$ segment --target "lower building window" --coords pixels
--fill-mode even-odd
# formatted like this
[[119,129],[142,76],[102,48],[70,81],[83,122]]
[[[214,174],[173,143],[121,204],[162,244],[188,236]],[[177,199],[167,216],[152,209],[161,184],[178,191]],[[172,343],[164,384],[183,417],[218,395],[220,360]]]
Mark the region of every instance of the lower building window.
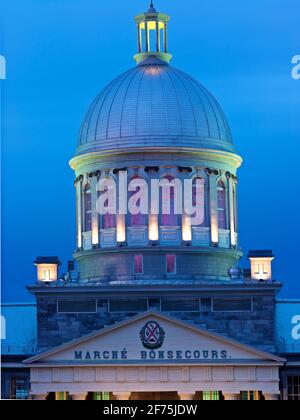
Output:
[[10,398],[13,399],[28,399],[29,393],[29,385],[28,381],[26,377],[22,377],[18,378],[11,378],[11,383]]
[[58,300],[57,303],[57,312],[62,313],[95,313],[96,311],[96,301],[95,299],[87,300],[82,299],[78,300],[74,299],[75,300]]
[[300,401],[300,376],[290,376],[287,378],[288,382],[288,400],[296,400]]
[[71,398],[69,394],[69,392],[56,392],[55,395],[55,400],[70,400]]
[[261,400],[261,392],[257,391],[241,391],[241,400]]
[[110,396],[109,392],[94,392],[93,395],[93,400],[110,400]]
[[140,299],[110,299],[109,304],[109,312],[126,312],[128,313],[143,312],[147,311],[148,303],[147,299],[146,298],[142,298]]
[[220,400],[221,398],[221,393],[218,391],[204,391],[200,392],[200,399],[203,400]]
[[242,298],[237,297],[235,298],[229,298],[231,299],[223,298],[214,298],[213,301],[213,312],[251,312],[252,310],[252,298],[246,298],[248,297]]
[[166,273],[169,274],[175,274],[176,272],[176,256],[174,255],[168,254],[166,257]]
[[161,309],[162,311],[171,312],[199,312],[200,308],[199,299],[178,299],[166,298],[162,298],[161,303]]
[[142,274],[143,272],[143,256],[141,255],[135,255],[134,258],[134,274]]

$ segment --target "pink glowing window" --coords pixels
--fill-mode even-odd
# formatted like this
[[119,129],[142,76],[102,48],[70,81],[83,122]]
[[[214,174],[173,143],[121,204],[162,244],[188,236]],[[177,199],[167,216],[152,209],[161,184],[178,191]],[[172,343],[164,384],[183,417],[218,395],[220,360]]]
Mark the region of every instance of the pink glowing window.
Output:
[[[197,207],[201,208],[202,211],[204,216],[202,224],[198,226],[206,226],[205,213],[205,186],[203,183],[204,191],[204,197],[197,197],[197,193],[201,194],[201,191],[198,192],[197,189],[197,181],[205,182],[204,181],[202,178],[195,178],[193,179],[192,190],[192,204],[195,209],[196,205]],[[198,200],[198,204],[197,202]]]
[[[115,228],[116,226],[116,215],[110,212],[100,215],[100,219],[99,222],[100,228],[104,229]],[[108,198],[104,203],[104,208],[107,207],[108,207]],[[107,190],[107,186],[104,191],[105,193]],[[99,191],[98,196],[99,197],[101,193]]]
[[[147,222],[146,215],[141,213],[135,214],[133,214],[129,212],[129,225],[132,226],[146,226],[147,224]],[[130,191],[128,194],[128,199],[136,194],[140,191],[140,187],[138,186],[137,186],[135,191]],[[141,206],[140,199],[138,199],[136,203],[136,207],[140,207]],[[134,177],[133,179],[139,179],[138,177]]]
[[221,181],[219,181],[217,187],[217,191],[218,211],[218,225],[219,229],[225,229],[227,228],[226,217],[226,189],[224,183]]
[[134,258],[134,273],[137,274],[142,274],[143,272],[143,256],[141,255],[135,255]]
[[85,231],[91,231],[92,221],[92,209],[91,190],[89,182],[88,184],[86,184],[84,192],[84,223]]
[[116,226],[116,219],[115,215],[106,213],[108,214],[103,215],[102,223],[103,229],[115,228]]
[[[161,214],[161,222],[162,226],[177,226],[178,224],[178,216],[175,212],[175,190],[174,186],[171,186],[169,190],[170,200],[170,214]],[[170,182],[174,179],[170,176],[168,176],[164,178]]]
[[175,274],[176,270],[176,256],[174,255],[168,254],[166,257],[166,272],[169,274]]

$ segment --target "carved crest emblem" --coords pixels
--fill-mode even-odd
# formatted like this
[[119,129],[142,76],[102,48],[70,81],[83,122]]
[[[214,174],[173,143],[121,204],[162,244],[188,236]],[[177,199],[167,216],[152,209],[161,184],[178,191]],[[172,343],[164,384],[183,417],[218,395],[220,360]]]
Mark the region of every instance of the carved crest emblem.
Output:
[[158,322],[154,321],[148,321],[143,327],[140,332],[140,338],[142,343],[145,348],[153,350],[153,349],[157,349],[161,347],[164,341],[165,336],[165,332]]

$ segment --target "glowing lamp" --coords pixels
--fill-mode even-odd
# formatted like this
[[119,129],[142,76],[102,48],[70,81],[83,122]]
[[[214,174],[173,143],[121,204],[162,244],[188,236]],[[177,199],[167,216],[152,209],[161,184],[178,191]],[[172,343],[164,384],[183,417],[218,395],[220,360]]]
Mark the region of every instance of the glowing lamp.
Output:
[[218,223],[217,218],[214,214],[211,218],[211,242],[214,244],[218,244],[219,240]]
[[57,281],[58,277],[58,267],[60,264],[58,257],[37,257],[34,263],[37,268],[37,277],[38,281],[43,282],[50,282]]
[[152,241],[156,241],[159,239],[158,220],[158,216],[154,214],[153,215],[149,215],[149,240]]
[[183,215],[182,218],[182,240],[185,241],[191,241],[192,239],[192,230],[191,226],[190,217],[186,215]]
[[271,250],[253,250],[249,252],[248,257],[250,261],[251,267],[251,278],[257,280],[263,280],[267,281],[272,279],[272,263],[274,256]]
[[126,230],[125,219],[125,215],[119,214],[117,217],[117,242],[125,242],[126,240]]

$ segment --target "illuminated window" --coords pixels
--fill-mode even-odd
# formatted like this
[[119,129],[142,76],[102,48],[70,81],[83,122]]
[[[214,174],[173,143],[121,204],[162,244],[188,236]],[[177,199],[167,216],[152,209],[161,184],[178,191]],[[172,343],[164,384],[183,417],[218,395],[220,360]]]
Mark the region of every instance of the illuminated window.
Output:
[[[198,225],[199,226],[206,226],[205,204],[206,200],[205,187],[204,180],[201,178],[195,178],[193,179],[192,190],[192,204],[195,209],[196,207],[202,210],[204,216],[202,224]],[[204,195],[203,199],[200,199],[200,197],[198,197],[198,202],[199,204],[197,206],[197,193],[196,182],[198,181],[202,181],[203,183],[204,191]]]
[[223,181],[219,181],[217,187],[217,192],[218,212],[218,225],[219,229],[225,229],[227,228],[226,217],[226,189],[224,184]]
[[[99,223],[100,228],[105,229],[116,228],[116,215],[110,212],[106,213],[101,215],[100,213],[99,218],[100,218]],[[107,199],[104,203],[104,208],[108,207],[108,197]],[[105,187],[104,189],[104,193],[106,193],[108,189],[108,187]],[[99,197],[101,193],[99,191],[98,196]]]
[[[161,217],[161,222],[162,226],[176,226],[179,224],[178,221],[178,216],[175,212],[175,187],[171,186],[169,189],[170,212],[170,214],[162,214]],[[166,179],[170,182],[174,179],[170,176],[168,176],[164,178]],[[160,200],[162,203],[162,193],[161,196],[161,200]]]
[[85,231],[91,231],[92,223],[92,207],[91,192],[91,188],[89,183],[87,183],[85,187],[84,194],[84,225]]
[[143,272],[143,256],[141,255],[135,255],[134,258],[134,273],[137,274],[142,274]]
[[166,257],[166,270],[167,274],[175,274],[176,272],[176,256],[174,255],[168,254]]
[[94,392],[93,395],[93,400],[110,400],[110,396],[109,392]]
[[261,392],[257,391],[241,391],[240,396],[241,394],[241,400],[249,400],[247,401],[256,400],[261,400]]
[[28,378],[24,377],[13,377],[11,378],[10,397],[12,399],[28,399],[29,393],[29,383]]
[[69,392],[55,392],[55,400],[69,400],[70,398]]
[[[129,213],[129,225],[132,226],[146,226],[147,224],[146,214],[139,213],[137,214],[133,214]],[[135,191],[129,191],[128,194],[128,199],[136,194],[140,191],[140,187],[138,186],[137,186]],[[136,206],[139,207],[141,206],[141,203],[139,198],[136,203]],[[139,177],[135,177],[132,179],[140,179]]]
[[288,384],[288,400],[295,400],[300,401],[300,376],[288,376],[287,380]]
[[220,392],[218,391],[202,391],[200,394],[200,399],[203,400],[220,400]]

